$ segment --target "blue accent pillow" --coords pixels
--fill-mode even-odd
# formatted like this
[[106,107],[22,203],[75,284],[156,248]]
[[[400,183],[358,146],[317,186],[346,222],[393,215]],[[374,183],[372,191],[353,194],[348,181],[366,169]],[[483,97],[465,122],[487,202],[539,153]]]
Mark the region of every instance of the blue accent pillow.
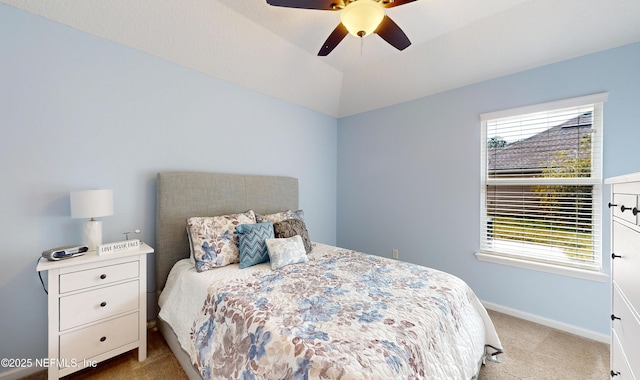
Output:
[[265,262],[269,260],[268,252],[265,240],[269,238],[274,238],[273,222],[269,221],[267,222],[252,224],[242,224],[235,227],[236,232],[239,238],[239,266],[241,269]]

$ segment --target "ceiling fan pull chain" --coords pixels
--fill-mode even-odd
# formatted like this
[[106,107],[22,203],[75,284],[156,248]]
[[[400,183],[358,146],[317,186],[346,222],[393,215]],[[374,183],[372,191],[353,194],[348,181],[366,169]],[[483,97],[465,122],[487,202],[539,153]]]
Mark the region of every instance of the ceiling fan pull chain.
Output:
[[360,37],[360,51],[362,57],[363,54],[363,39],[364,38]]

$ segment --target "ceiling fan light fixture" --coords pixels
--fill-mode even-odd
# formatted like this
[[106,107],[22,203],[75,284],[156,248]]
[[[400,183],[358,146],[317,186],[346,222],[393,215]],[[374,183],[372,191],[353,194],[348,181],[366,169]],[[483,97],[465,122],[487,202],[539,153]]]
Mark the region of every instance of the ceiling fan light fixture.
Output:
[[348,4],[344,9],[340,11],[340,16],[341,22],[346,28],[350,34],[359,37],[363,37],[371,34],[375,31],[382,21],[384,17],[384,9],[381,4],[374,0],[355,0]]

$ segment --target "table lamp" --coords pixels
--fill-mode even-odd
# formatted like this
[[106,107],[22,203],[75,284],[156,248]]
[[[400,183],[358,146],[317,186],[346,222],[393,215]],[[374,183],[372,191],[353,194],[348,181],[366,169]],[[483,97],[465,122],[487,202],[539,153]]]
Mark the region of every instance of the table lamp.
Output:
[[95,220],[95,218],[113,215],[113,190],[109,189],[103,189],[99,190],[90,190],[70,192],[71,217],[74,218],[90,219],[84,222],[83,231],[83,244],[87,245],[89,250],[96,250],[97,246],[102,244],[102,228],[101,221]]

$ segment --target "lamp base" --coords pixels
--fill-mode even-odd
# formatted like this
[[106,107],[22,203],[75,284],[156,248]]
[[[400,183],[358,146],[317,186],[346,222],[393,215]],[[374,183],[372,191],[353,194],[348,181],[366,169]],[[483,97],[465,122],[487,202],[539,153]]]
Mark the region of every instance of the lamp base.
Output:
[[102,225],[101,221],[90,220],[85,222],[83,228],[83,241],[90,251],[95,251],[98,246],[102,244]]

